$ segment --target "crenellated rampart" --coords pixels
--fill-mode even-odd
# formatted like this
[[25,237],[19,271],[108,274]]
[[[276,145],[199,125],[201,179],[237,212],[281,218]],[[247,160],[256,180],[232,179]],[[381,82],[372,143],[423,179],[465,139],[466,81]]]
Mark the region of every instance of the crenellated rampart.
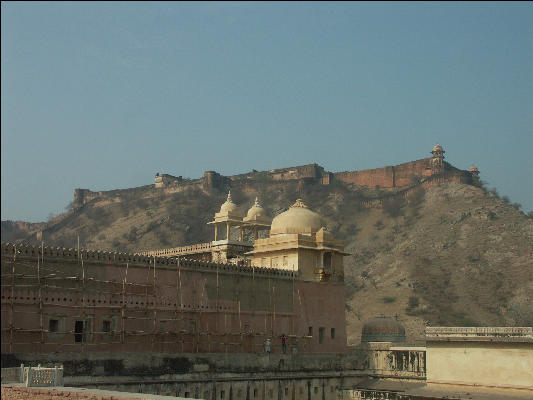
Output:
[[[165,193],[173,193],[194,187],[200,187],[205,190],[213,189],[226,190],[234,184],[242,181],[251,182],[255,179],[259,182],[281,182],[297,180],[301,182],[328,185],[335,181],[364,187],[388,189],[405,188],[424,180],[426,185],[452,181],[470,184],[472,180],[472,172],[458,169],[443,161],[443,157],[438,158],[434,156],[393,166],[355,171],[331,172],[325,171],[323,167],[315,163],[306,165],[276,169],[261,172],[253,171],[249,173],[227,176],[222,175],[215,171],[205,171],[204,176],[194,180],[177,177],[166,174],[156,174],[155,185],[150,185],[142,188],[149,191],[139,192],[139,197],[152,197],[161,191]],[[95,192],[86,189],[75,189],[73,207],[78,208],[89,202],[102,197],[113,197],[114,201],[120,201],[119,197],[126,193],[132,193],[141,188]]]
[[53,247],[22,244],[1,243],[1,253],[2,259],[13,258],[13,260],[24,259],[29,259],[36,260],[37,256],[48,262],[59,263],[63,261],[68,262],[75,262],[82,260],[87,263],[96,263],[109,265],[110,263],[123,266],[127,264],[131,266],[153,267],[154,263],[160,268],[165,266],[175,269],[178,263],[180,267],[193,269],[197,270],[226,272],[234,274],[244,274],[248,275],[253,274],[289,279],[293,277],[294,271],[250,266],[243,264],[221,263],[192,259],[188,259],[180,258],[178,262],[176,257],[151,256],[134,253],[110,252],[104,251]]

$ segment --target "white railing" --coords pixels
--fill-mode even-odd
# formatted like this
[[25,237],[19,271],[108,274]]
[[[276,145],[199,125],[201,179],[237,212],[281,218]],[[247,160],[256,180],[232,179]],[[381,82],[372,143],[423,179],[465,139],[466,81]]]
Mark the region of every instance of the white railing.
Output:
[[426,327],[426,337],[437,337],[441,336],[446,337],[533,337],[533,327]]
[[26,387],[40,387],[63,386],[63,367],[56,366],[47,368],[38,366],[36,367],[26,367],[22,363],[20,367],[8,368],[1,368],[1,379],[2,383],[24,383]]
[[1,382],[4,383],[20,383],[24,382],[24,366],[22,363],[20,367],[6,368],[1,368]]

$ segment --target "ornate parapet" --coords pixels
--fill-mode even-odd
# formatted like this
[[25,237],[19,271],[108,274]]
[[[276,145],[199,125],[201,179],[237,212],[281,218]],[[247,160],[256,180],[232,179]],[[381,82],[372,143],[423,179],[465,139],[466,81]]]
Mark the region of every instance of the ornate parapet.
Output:
[[180,267],[193,270],[238,274],[263,275],[284,279],[291,279],[296,272],[291,271],[229,263],[214,262],[191,259],[187,259],[172,257],[151,256],[138,254],[79,249],[52,247],[45,247],[22,244],[2,243],[0,245],[2,262],[17,261],[22,259],[37,262],[37,256],[45,262],[62,263],[75,263],[82,258],[85,263],[94,264],[103,264],[107,266],[140,266],[152,266],[156,263],[158,268],[170,268],[175,269],[179,263]]
[[426,341],[471,341],[514,342],[533,342],[533,328],[529,327],[426,327]]
[[138,252],[139,255],[163,257],[169,257],[185,255],[191,254],[206,253],[210,253],[213,246],[211,242],[206,243],[201,243],[193,245],[187,246],[183,246],[171,248]]

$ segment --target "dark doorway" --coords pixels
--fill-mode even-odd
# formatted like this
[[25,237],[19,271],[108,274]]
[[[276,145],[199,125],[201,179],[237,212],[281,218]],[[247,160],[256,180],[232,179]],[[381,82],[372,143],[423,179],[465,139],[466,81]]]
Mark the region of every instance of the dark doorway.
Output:
[[80,343],[83,341],[84,321],[77,320],[79,321],[75,321],[75,325],[74,334],[75,332],[74,338],[76,343]]
[[323,256],[323,267],[326,268],[331,268],[332,262],[332,253],[330,252],[325,252]]

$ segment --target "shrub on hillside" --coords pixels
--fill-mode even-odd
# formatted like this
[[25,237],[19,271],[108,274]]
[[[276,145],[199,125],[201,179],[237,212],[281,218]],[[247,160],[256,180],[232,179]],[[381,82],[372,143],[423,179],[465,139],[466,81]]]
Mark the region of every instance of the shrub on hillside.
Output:
[[425,195],[425,189],[421,186],[419,186],[414,189],[411,192],[409,196],[409,204],[413,206],[415,206],[419,205],[424,201]]
[[382,302],[385,303],[392,303],[396,301],[396,297],[390,296],[385,296],[381,298]]
[[376,229],[381,230],[384,228],[384,225],[382,220],[377,220],[375,224],[374,225]]
[[472,175],[472,185],[479,188],[486,190],[486,182],[480,179],[479,176],[474,175],[473,177]]
[[419,306],[419,298],[415,296],[410,296],[408,302],[408,307],[409,309],[413,309]]
[[402,207],[404,204],[404,199],[398,196],[393,196],[395,197],[389,197],[383,200],[382,204],[383,210],[385,213],[392,217],[396,217],[401,215],[402,213]]

